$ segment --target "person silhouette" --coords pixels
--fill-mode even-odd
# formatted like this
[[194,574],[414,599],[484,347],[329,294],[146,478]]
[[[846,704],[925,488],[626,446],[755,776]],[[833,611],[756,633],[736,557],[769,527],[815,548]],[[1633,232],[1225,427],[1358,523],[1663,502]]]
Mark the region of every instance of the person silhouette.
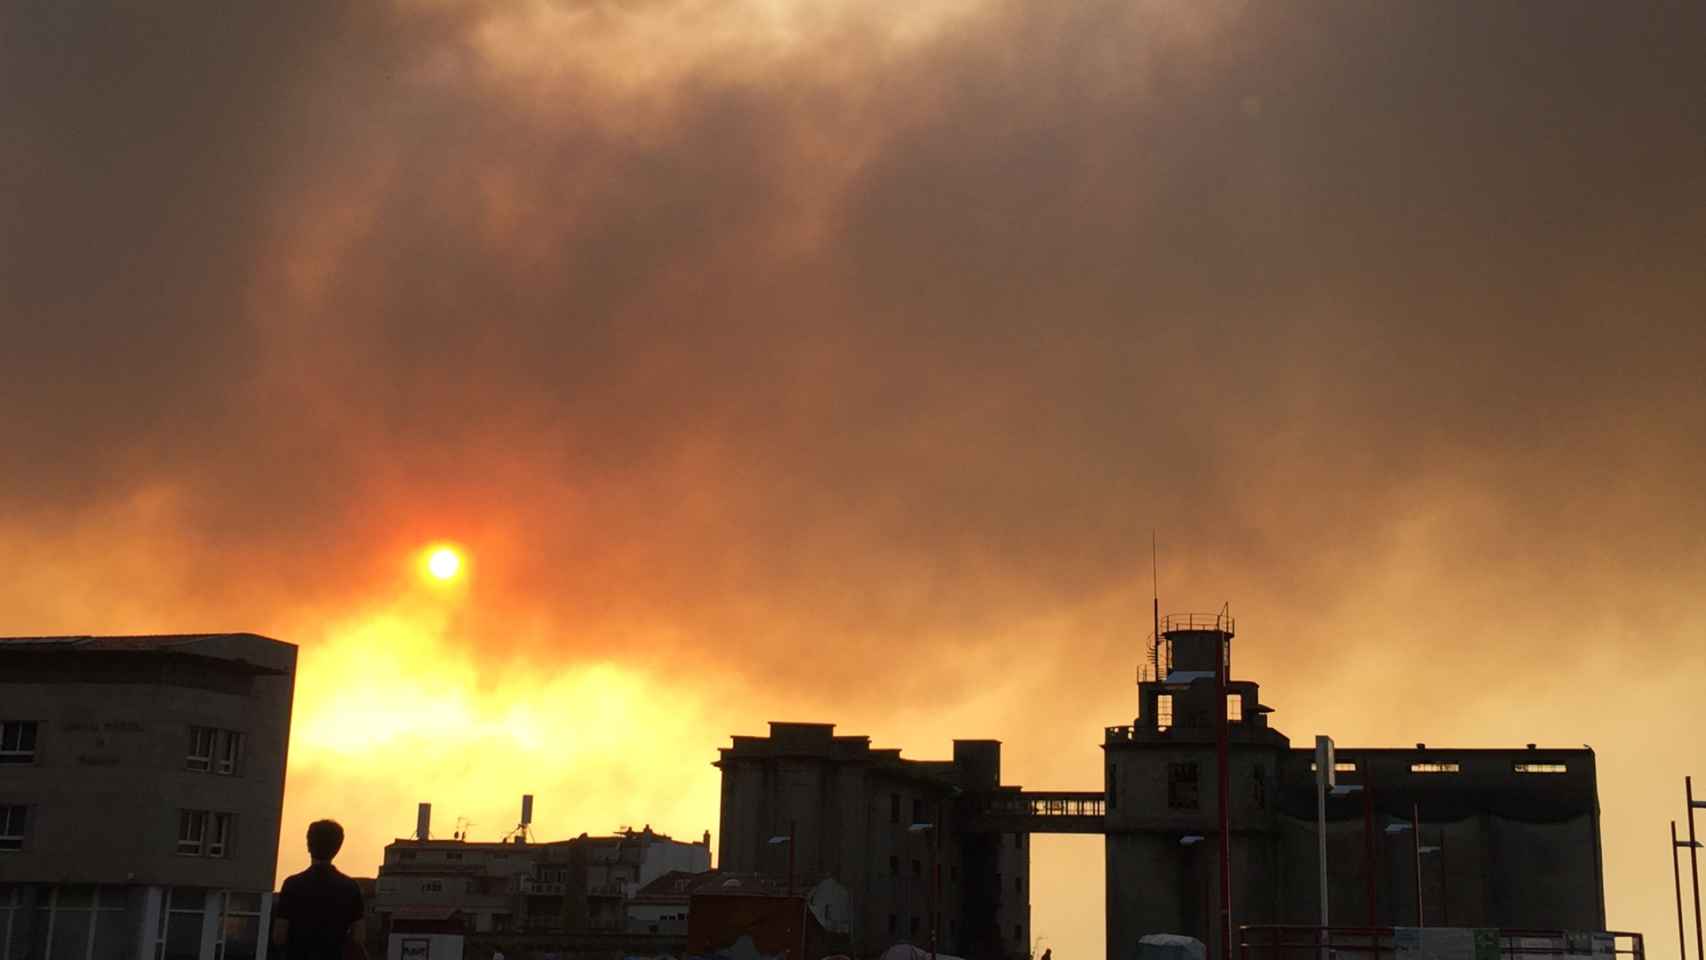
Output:
[[307,869],[284,880],[275,907],[271,943],[283,948],[284,960],[366,960],[363,936],[363,898],[356,882],[336,869],[331,862],[340,850],[344,839],[343,827],[333,820],[318,820],[308,826],[306,840],[312,863]]

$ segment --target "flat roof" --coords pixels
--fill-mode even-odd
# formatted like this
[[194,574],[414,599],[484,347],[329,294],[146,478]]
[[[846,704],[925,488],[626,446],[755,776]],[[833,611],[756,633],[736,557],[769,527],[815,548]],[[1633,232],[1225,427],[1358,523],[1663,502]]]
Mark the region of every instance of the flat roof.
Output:
[[182,658],[216,663],[253,674],[268,675],[288,675],[294,667],[297,647],[293,644],[250,632],[169,634],[25,636],[0,637],[0,656],[47,658],[94,656],[120,658],[157,657],[165,659]]

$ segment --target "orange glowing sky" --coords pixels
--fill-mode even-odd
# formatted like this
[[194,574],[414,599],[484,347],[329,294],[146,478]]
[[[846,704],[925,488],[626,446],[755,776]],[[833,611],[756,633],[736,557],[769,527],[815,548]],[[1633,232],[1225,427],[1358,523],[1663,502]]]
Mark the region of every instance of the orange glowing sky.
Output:
[[[252,630],[301,644],[282,871],[301,866],[294,839],[312,817],[336,815],[350,827],[346,867],[365,873],[426,799],[446,834],[462,816],[487,838],[513,827],[521,793],[537,794],[536,836],[645,825],[693,838],[717,825],[716,747],[773,719],[831,721],[916,757],[947,757],[954,736],[1003,739],[1007,780],[1043,789],[1096,786],[1101,727],[1131,720],[1134,671],[1149,619],[1149,532],[1159,529],[1163,607],[1237,613],[1234,674],[1258,680],[1292,742],[1592,745],[1599,752],[1610,919],[1670,955],[1666,821],[1679,813],[1682,774],[1706,774],[1706,512],[1705,275],[1706,7],[1636,3],[834,0],[405,0],[232,8],[9,6],[0,20],[0,451],[0,634]],[[1033,928],[1063,960],[1101,955],[1100,848],[1092,839],[1037,844]],[[422,576],[439,544],[464,558],[449,580]]]

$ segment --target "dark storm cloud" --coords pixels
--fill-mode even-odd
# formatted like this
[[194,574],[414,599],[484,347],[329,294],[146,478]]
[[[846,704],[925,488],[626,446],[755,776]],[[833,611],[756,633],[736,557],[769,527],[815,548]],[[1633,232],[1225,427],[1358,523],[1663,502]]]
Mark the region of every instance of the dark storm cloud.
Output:
[[[448,530],[488,550],[488,583],[505,601],[468,631],[501,648],[517,608],[554,620],[563,653],[606,651],[629,631],[667,628],[687,654],[740,651],[743,672],[802,680],[794,646],[811,637],[832,663],[864,662],[860,644],[1014,648],[1037,640],[1012,626],[1048,611],[1096,628],[1091,646],[1123,658],[1132,631],[1104,613],[1113,596],[1141,617],[1147,531],[1161,527],[1181,603],[1248,597],[1275,636],[1307,650],[1321,641],[1284,625],[1366,590],[1416,516],[1439,516],[1425,575],[1443,603],[1485,600],[1479,581],[1534,581],[1527,603],[1586,613],[1660,591],[1667,572],[1700,570],[1701,397],[1702,76],[1695,11],[1556,4],[1142,5],[1088,3],[977,8],[909,47],[853,13],[748,65],[709,42],[660,50],[654,79],[609,82],[588,38],[569,32],[558,72],[504,69],[485,29],[521,8],[402,7],[382,12],[49,6],[15,12],[5,34],[5,375],[8,530],[42,549],[56,526],[157,485],[170,491],[186,563],[256,584],[256,616],[284,601],[328,606],[371,586],[394,551]],[[588,14],[572,28],[625,52],[619,8],[563,5]]]

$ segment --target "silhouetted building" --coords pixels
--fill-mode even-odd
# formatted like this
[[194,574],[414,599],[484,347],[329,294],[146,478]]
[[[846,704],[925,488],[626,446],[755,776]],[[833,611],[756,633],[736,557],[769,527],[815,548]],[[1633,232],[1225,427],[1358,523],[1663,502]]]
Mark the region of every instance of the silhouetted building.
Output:
[[[1255,682],[1233,681],[1221,703],[1215,677],[1217,644],[1230,662],[1232,619],[1211,616],[1164,620],[1151,678],[1139,682],[1139,715],[1133,725],[1107,728],[1105,737],[1107,955],[1114,960],[1135,958],[1139,937],[1155,932],[1199,937],[1219,957],[1216,712],[1227,715],[1232,925],[1274,923],[1317,924],[1320,917],[1313,747],[1296,749],[1270,725]],[[1605,921],[1594,753],[1587,749],[1466,750],[1418,745],[1412,749],[1337,748],[1336,779],[1359,790],[1327,800],[1330,916],[1336,926],[1416,926],[1415,816],[1420,819],[1421,898],[1427,926],[1603,930]]]
[[853,956],[871,956],[896,943],[930,944],[933,915],[939,951],[981,957],[1025,957],[1029,946],[1029,845],[1023,825],[1003,829],[983,815],[989,806],[1020,796],[1018,788],[1000,786],[1000,743],[986,740],[955,740],[953,761],[908,761],[896,749],[872,749],[868,737],[833,735],[833,725],[772,722],[769,737],[736,736],[715,764],[722,770],[720,871],[762,874],[775,879],[814,877],[832,878],[848,891],[852,915],[848,933]]
[[696,842],[682,842],[647,828],[609,836],[583,836],[563,841],[532,843],[522,841],[474,842],[461,839],[399,839],[386,846],[379,874],[376,913],[385,929],[394,915],[449,908],[463,918],[468,933],[557,933],[595,930],[624,931],[628,924],[627,904],[644,886],[673,871],[702,872],[710,869],[709,835]]
[[36,637],[0,639],[0,952],[9,957],[91,960],[245,960],[265,957],[265,930],[275,876],[296,658],[295,646],[250,633],[133,637]]

